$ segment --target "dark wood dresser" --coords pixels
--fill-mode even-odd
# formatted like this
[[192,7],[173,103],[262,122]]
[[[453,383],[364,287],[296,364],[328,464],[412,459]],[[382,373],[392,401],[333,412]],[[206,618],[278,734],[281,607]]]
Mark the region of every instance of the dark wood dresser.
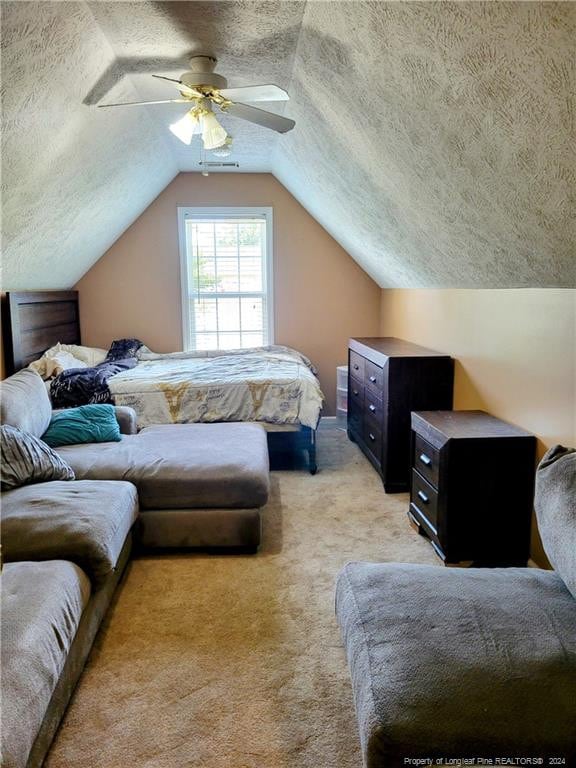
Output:
[[533,502],[536,456],[536,440],[533,435],[481,411],[427,411],[412,414],[412,481],[409,517],[420,533],[427,536],[437,553],[446,564],[509,565],[526,565],[529,556],[530,530]]
[[411,458],[410,453],[411,411],[425,409],[452,409],[454,360],[447,355],[392,337],[370,338],[354,338],[349,341],[348,422],[348,437],[357,443],[382,477],[386,492],[400,492],[409,490]]

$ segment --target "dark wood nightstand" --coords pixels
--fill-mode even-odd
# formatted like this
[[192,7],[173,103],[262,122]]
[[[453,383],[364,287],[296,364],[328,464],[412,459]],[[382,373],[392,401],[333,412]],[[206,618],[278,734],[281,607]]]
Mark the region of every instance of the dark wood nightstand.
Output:
[[481,411],[422,411],[412,413],[412,482],[409,518],[418,531],[428,537],[436,552],[446,564],[509,565],[526,565],[529,555],[531,518],[533,505],[536,453],[536,438],[529,433]]
[[350,338],[349,345],[348,419],[348,436],[359,446],[381,476],[386,493],[406,491],[410,488],[410,411],[422,409],[448,409],[452,408],[454,361],[450,356],[393,337]]

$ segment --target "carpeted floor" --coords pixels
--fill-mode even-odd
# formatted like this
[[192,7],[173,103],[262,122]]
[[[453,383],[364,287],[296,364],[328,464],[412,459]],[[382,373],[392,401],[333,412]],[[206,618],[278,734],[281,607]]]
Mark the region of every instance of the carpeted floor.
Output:
[[344,433],[330,425],[319,430],[319,474],[313,477],[302,471],[273,472],[272,499],[264,515],[264,543],[257,556],[170,555],[135,559],[131,565],[100,635],[46,763],[47,768],[361,768],[349,675],[333,611],[333,583],[339,568],[350,559],[438,563],[429,545],[409,527],[406,516],[407,494],[385,496],[379,477]]

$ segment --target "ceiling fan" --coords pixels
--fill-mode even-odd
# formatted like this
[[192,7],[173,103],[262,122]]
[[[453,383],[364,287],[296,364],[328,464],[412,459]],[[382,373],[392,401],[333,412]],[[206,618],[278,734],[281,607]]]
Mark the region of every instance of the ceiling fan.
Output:
[[229,154],[229,149],[232,139],[217,119],[212,106],[218,107],[222,112],[282,133],[289,131],[295,126],[295,121],[243,102],[289,101],[289,94],[280,87],[270,84],[232,88],[228,88],[226,79],[213,71],[218,60],[214,56],[202,54],[191,57],[189,70],[176,79],[158,75],[152,76],[175,84],[180,94],[180,98],[152,101],[142,101],[97,105],[101,108],[124,106],[136,106],[175,103],[191,104],[192,108],[180,120],[170,125],[170,129],[184,144],[190,144],[194,134],[201,133],[204,148],[208,150],[221,150],[220,154]]

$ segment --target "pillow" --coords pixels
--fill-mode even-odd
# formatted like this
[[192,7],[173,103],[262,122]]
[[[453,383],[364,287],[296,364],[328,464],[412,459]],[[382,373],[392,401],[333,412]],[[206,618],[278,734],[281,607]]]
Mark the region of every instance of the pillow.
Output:
[[545,454],[537,469],[536,480],[535,507],[539,531],[546,554],[554,568],[572,594],[576,599],[576,450],[556,445]]
[[63,350],[59,350],[55,352],[47,352],[40,359],[29,364],[29,368],[35,371],[45,379],[51,378],[61,373],[66,370],[88,367],[86,363],[75,357],[69,352]]
[[146,346],[147,345],[142,344],[138,349],[138,350],[136,354],[137,359],[140,360],[146,359],[147,354],[148,355],[153,355],[156,353],[153,353],[151,349]]
[[114,361],[124,359],[131,357],[136,357],[138,350],[143,346],[141,341],[132,338],[126,339],[114,340],[107,354],[106,359],[108,361]]
[[105,349],[76,345],[61,344],[59,348],[70,353],[77,359],[85,363],[89,367],[93,367],[103,362],[106,358],[107,352]]
[[117,442],[121,440],[120,428],[115,413],[114,406],[105,404],[90,404],[74,408],[70,408],[54,413],[47,431],[42,435],[42,440],[52,447],[84,443]]
[[74,480],[75,476],[73,470],[64,460],[39,438],[8,425],[2,425],[0,429],[1,476],[0,485],[2,492],[28,484],[58,480]]
[[43,378],[48,378],[46,374],[47,363],[47,359],[60,351],[60,343],[46,350],[42,356],[28,365],[28,369],[32,370]]
[[46,351],[41,358],[29,364],[29,368],[33,370],[44,378],[49,378],[71,368],[78,368],[93,367],[104,361],[107,354],[106,350],[78,345],[70,344],[63,344],[59,342]]

